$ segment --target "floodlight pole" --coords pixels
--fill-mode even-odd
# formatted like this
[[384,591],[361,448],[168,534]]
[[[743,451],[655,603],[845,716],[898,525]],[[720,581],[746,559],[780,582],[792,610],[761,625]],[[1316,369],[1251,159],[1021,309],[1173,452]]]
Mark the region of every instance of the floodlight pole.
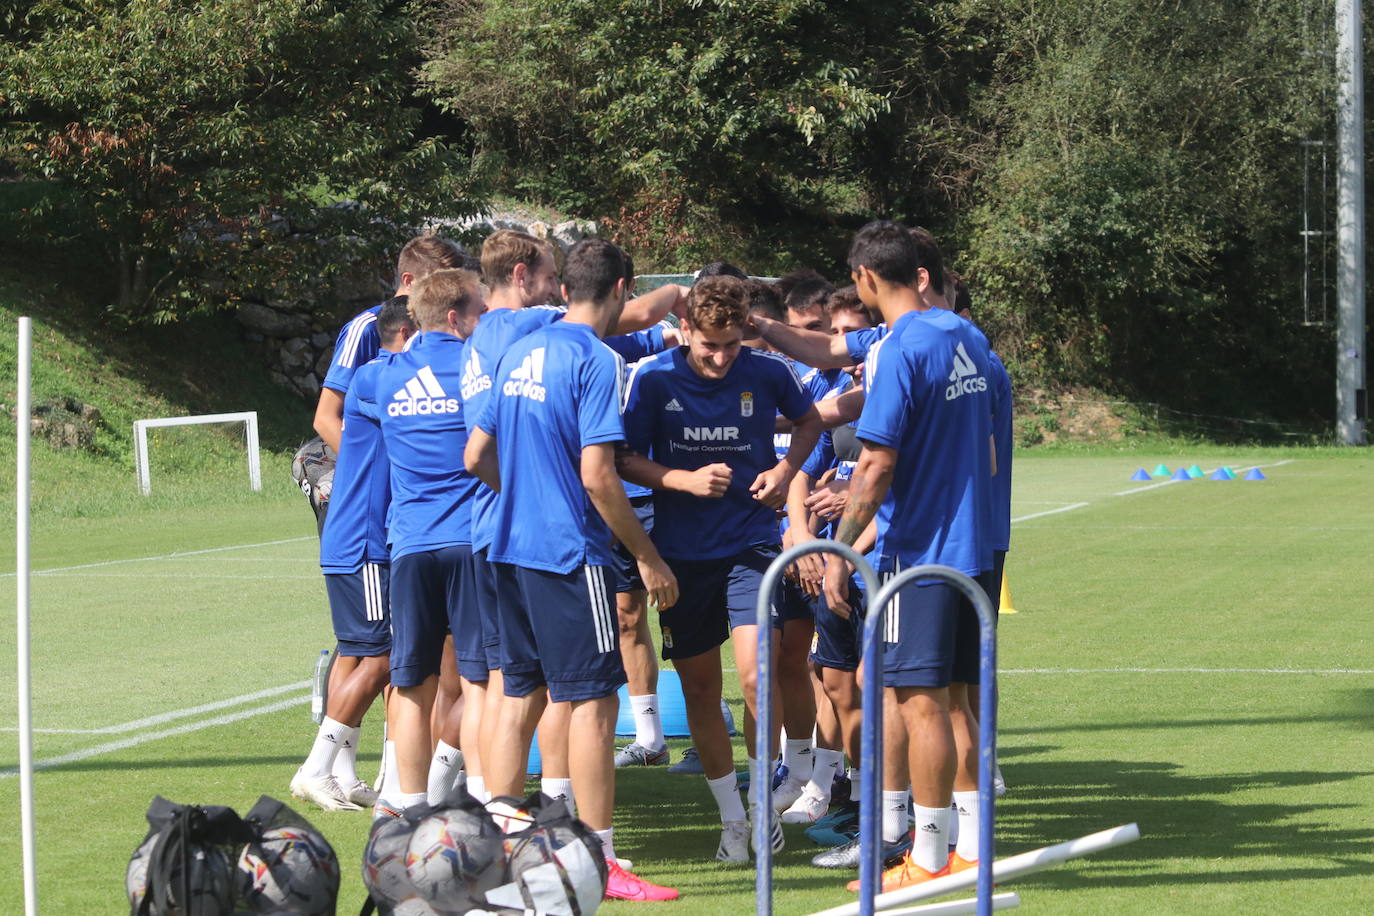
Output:
[[32,726],[31,717],[30,636],[30,557],[29,553],[31,372],[31,319],[21,316],[18,320],[17,362],[17,395],[16,510],[17,682],[22,861],[25,915],[34,916],[38,913],[34,839]]
[[1362,29],[1361,0],[1338,0],[1336,10],[1338,89],[1337,94],[1337,172],[1338,176],[1337,251],[1337,333],[1336,337],[1337,415],[1337,441],[1345,445],[1367,445],[1365,424],[1367,413],[1365,351],[1365,320],[1364,127]]

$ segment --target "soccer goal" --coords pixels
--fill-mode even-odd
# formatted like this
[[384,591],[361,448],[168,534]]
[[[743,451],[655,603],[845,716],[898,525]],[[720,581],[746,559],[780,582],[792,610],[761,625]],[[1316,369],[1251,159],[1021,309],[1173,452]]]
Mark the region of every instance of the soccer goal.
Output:
[[253,491],[261,491],[261,480],[258,427],[256,411],[190,416],[142,419],[134,422],[134,444],[137,479],[141,493],[146,496],[151,494],[150,469],[148,447],[148,430],[152,428],[195,425],[200,424],[241,423],[245,424],[249,485]]

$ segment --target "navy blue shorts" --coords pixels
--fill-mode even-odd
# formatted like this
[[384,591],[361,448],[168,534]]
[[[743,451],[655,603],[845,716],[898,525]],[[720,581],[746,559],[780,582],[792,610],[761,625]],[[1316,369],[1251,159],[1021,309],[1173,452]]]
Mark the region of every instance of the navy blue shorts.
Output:
[[487,548],[482,548],[474,554],[474,579],[475,597],[484,658],[488,672],[499,670],[501,666],[499,612],[499,594],[496,584],[495,572],[487,557]]
[[993,553],[994,564],[993,569],[983,571],[977,579],[987,595],[992,605],[994,612],[1000,612],[1001,587],[1004,571],[1005,558],[1008,551],[998,550]]
[[[611,575],[616,593],[644,590],[645,586],[640,576],[637,563],[634,558],[624,546],[617,542],[612,547],[612,562],[608,568]],[[637,518],[647,533],[652,533],[654,522],[654,509],[652,496],[630,498],[631,506]]]
[[389,653],[391,646],[389,599],[390,568],[388,564],[364,563],[357,572],[325,575],[326,588],[339,655],[347,657],[375,657]]
[[810,660],[826,668],[848,671],[856,671],[860,660],[865,596],[861,590],[851,582],[848,595],[851,611],[848,620],[831,612],[823,596],[816,601],[815,618],[815,629]]
[[[978,631],[976,614],[957,588],[943,581],[927,580],[930,584],[908,584],[893,598],[880,625],[884,641],[884,685],[890,687],[912,687],[941,688],[955,682],[978,683]],[[896,573],[884,573],[881,578],[886,581]]]
[[470,568],[470,548],[464,545],[446,547],[404,555],[392,563],[391,596],[393,646],[390,661],[392,685],[399,687],[419,686],[429,675],[438,675],[445,637],[449,632],[451,612],[462,605],[462,574]]
[[449,606],[449,630],[453,636],[453,648],[458,671],[461,677],[472,683],[481,683],[487,681],[489,677],[483,640],[482,614],[477,570],[480,562],[468,548],[459,562],[458,602]]
[[[732,557],[707,560],[664,558],[679,583],[679,600],[675,605],[659,612],[664,659],[690,658],[720,646],[737,626],[756,625],[756,604],[764,573],[781,550],[775,545],[751,547]],[[778,610],[781,599],[781,578],[771,599],[773,626],[779,628],[783,625]]]
[[595,699],[613,695],[627,681],[620,652],[615,603],[605,566],[583,566],[564,574],[492,562],[499,597],[503,686],[505,695],[520,698],[547,684],[550,701],[559,702]]
[[817,607],[823,602],[823,598],[813,598],[807,595],[796,582],[784,578],[782,589],[782,595],[778,608],[778,617],[784,624],[788,621],[795,620],[805,620],[810,621],[815,619]]

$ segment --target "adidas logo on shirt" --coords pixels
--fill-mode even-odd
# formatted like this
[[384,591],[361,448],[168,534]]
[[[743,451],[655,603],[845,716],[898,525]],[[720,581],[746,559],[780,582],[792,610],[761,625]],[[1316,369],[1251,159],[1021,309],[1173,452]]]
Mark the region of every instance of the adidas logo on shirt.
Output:
[[491,377],[482,371],[477,352],[471,351],[465,363],[460,381],[460,394],[465,401],[470,399],[478,393],[490,389],[492,385]]
[[502,391],[504,395],[525,397],[540,402],[546,401],[546,390],[542,384],[546,348],[538,347],[525,356],[520,366],[512,371],[507,381],[503,384]]
[[676,398],[672,398],[664,407],[664,411],[681,412],[685,409]]
[[458,413],[462,407],[457,399],[448,397],[429,366],[424,366],[400,389],[395,392],[392,400],[387,407],[387,414],[393,417],[431,415],[435,414]]
[[978,374],[978,369],[966,352],[965,345],[961,342],[957,344],[954,356],[954,366],[948,378],[951,383],[946,390],[946,401],[952,401],[965,394],[987,390],[986,378]]

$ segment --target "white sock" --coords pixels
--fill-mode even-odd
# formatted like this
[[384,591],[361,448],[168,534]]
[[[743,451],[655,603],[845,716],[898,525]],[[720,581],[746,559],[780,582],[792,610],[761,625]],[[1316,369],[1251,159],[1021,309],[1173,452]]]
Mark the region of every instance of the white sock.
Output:
[[956,854],[965,860],[971,862],[977,860],[980,835],[979,822],[980,808],[979,795],[976,791],[954,792],[954,807],[957,811],[956,823],[958,827]]
[[331,766],[331,771],[341,785],[347,787],[360,780],[356,768],[356,761],[360,728],[353,729],[353,736],[345,743],[340,746]]
[[945,868],[949,860],[948,843],[949,823],[951,812],[950,807],[930,808],[917,805],[914,809],[915,815],[915,825],[911,858],[914,863],[929,872],[933,873]]
[[784,746],[783,764],[788,768],[788,779],[804,783],[811,779],[814,762],[814,757],[811,738],[787,739]]
[[842,761],[842,752],[835,750],[817,747],[814,753],[814,764],[812,773],[809,783],[812,792],[826,799],[830,799],[835,772]]
[[958,842],[960,834],[960,823],[957,813],[958,805],[956,792],[956,799],[951,806],[951,813],[949,833],[947,842],[952,851]]
[[402,810],[427,804],[427,795],[423,792],[419,793],[402,793],[397,796],[397,802]]
[[543,794],[556,799],[563,799],[571,815],[576,819],[576,810],[571,778],[545,778],[540,779],[540,790]]
[[715,799],[719,809],[722,822],[739,821],[747,820],[747,815],[742,801],[739,794],[736,774],[732,772],[717,779],[708,779],[707,783]]
[[858,789],[861,780],[859,767],[850,766],[847,771],[847,777],[851,782],[853,787],[852,791],[857,798]]
[[429,769],[427,783],[427,798],[430,805],[439,805],[444,802],[452,785],[452,776],[454,765],[457,761],[458,749],[441,740],[437,744]]
[[897,842],[908,830],[908,791],[904,789],[894,791],[882,790],[882,838],[885,845]]
[[659,750],[666,745],[659,708],[659,699],[656,693],[630,697],[636,733],[635,743],[651,750]]
[[335,758],[341,748],[346,744],[356,745],[357,730],[330,718],[326,717],[320,725],[312,748],[301,769],[306,773],[315,776],[329,776]]
[[490,800],[491,796],[487,791],[485,786],[484,777],[479,775],[468,775],[466,782],[466,786],[469,793],[480,802],[484,804]]
[[394,800],[400,796],[400,790],[395,745],[393,741],[384,741],[383,750],[383,763],[378,786],[379,798]]
[[593,831],[602,844],[604,858],[610,861],[616,861],[613,838],[613,828],[609,828],[605,830],[599,830]]

